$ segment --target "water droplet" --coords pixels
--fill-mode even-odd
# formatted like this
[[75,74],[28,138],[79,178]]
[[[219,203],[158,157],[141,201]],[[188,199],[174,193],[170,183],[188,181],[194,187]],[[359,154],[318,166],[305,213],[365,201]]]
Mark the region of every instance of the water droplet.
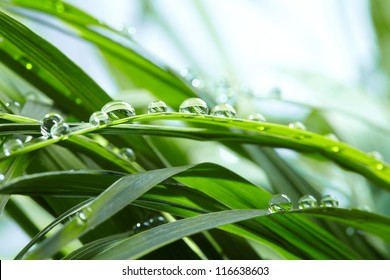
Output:
[[68,124],[64,122],[60,122],[62,123],[57,123],[52,126],[50,132],[51,137],[54,139],[65,137],[70,133],[70,128]]
[[62,1],[57,1],[56,5],[55,3],[55,8],[58,13],[63,13],[65,11],[65,7]]
[[349,236],[353,236],[356,232],[355,228],[351,227],[347,227],[346,230],[346,234]]
[[83,101],[79,98],[77,98],[73,101],[78,105],[80,105],[82,102]]
[[89,207],[85,207],[87,208],[83,208],[80,212],[77,213],[78,221],[82,222],[80,223],[85,223],[92,217],[93,213],[92,209]]
[[17,56],[14,58],[28,70],[32,70],[34,66],[33,65],[31,61],[26,57],[22,55],[23,56]]
[[114,27],[113,28],[119,32],[122,35],[128,38],[132,38],[135,34],[137,30],[136,29],[134,26],[128,26],[123,24],[119,24]]
[[14,152],[22,148],[23,148],[23,142],[19,139],[12,138],[12,139],[7,140],[3,145],[3,151],[6,156],[9,156]]
[[191,85],[195,88],[203,88],[205,84],[202,80],[195,78],[193,80],[192,78]]
[[271,198],[268,205],[269,205],[269,210],[271,213],[288,211],[292,209],[292,203],[290,199],[287,195],[281,194],[277,194]]
[[340,150],[340,147],[336,146],[331,146],[327,148],[327,151],[334,153],[336,153],[340,152],[341,148]]
[[211,111],[211,115],[217,116],[220,117],[234,118],[236,116],[236,112],[234,108],[231,105],[227,104],[222,104],[215,106]]
[[372,151],[368,153],[368,155],[378,161],[383,161],[384,159],[382,155],[383,154],[381,154],[377,151]]
[[139,223],[138,223],[132,227],[134,228],[133,229],[134,233],[138,233],[146,230],[150,228],[151,227],[149,222],[145,221],[147,222]]
[[46,114],[42,121],[41,130],[41,134],[45,137],[50,137],[51,135],[50,133],[51,129],[55,124],[62,123],[64,120],[62,116],[58,114],[54,113],[50,113]]
[[98,112],[95,112],[90,116],[89,121],[90,124],[95,127],[102,127],[107,125],[110,123],[109,116],[105,113],[100,111],[96,111]]
[[149,224],[153,227],[154,227],[167,223],[166,219],[162,216],[156,216],[158,217],[154,217],[150,219],[149,220]]
[[382,171],[384,169],[384,165],[381,163],[377,163],[376,165],[375,163],[375,168],[380,171]]
[[4,174],[0,173],[0,185],[5,179],[5,178]]
[[340,141],[338,137],[334,134],[332,133],[328,133],[330,134],[326,134],[323,136],[331,140],[338,142]]
[[155,102],[151,102],[148,106],[148,113],[163,113],[167,112],[168,109],[166,103],[162,101],[153,101]]
[[371,207],[367,205],[361,205],[363,206],[359,206],[358,209],[359,210],[361,211],[372,212]]
[[136,114],[134,108],[129,104],[127,102],[115,100],[115,101],[108,102],[106,105],[104,105],[101,111],[107,114],[111,120],[116,120],[131,117],[135,115]]
[[339,203],[336,197],[332,195],[326,195],[321,198],[320,205],[322,207],[338,207]]
[[11,101],[13,102],[8,102],[7,101],[6,106],[11,112],[15,113],[19,113],[21,110],[21,105],[20,103],[16,101]]
[[119,154],[124,158],[130,161],[134,161],[136,160],[136,156],[134,152],[131,148],[123,148],[119,150]]
[[298,200],[299,208],[299,209],[303,209],[317,207],[317,199],[311,195],[304,195]]
[[291,123],[288,125],[290,129],[291,128],[295,129],[304,130],[305,132],[306,128],[305,125],[303,123],[299,122],[295,122]]
[[262,114],[258,113],[252,113],[254,114],[250,114],[248,117],[248,120],[260,122],[266,122],[266,120],[264,116]]
[[25,100],[30,101],[37,101],[39,100],[39,96],[38,93],[31,91],[30,91],[26,93],[24,97],[25,97]]
[[207,105],[205,101],[199,98],[188,98],[190,99],[187,99],[180,105],[179,112],[182,113],[202,114],[203,115],[208,114],[208,109]]
[[148,220],[141,223],[137,223],[137,224],[133,226],[133,229],[134,233],[138,233],[145,230],[167,223],[166,219],[162,216],[158,216],[148,219]]

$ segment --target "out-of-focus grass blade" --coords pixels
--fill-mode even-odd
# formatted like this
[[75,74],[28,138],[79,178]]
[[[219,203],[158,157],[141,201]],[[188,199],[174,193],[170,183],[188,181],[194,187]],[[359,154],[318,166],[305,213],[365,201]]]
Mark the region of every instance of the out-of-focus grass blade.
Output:
[[[0,51],[0,58],[5,65],[22,76],[32,84],[54,100],[57,106],[65,111],[69,111],[69,108],[73,108],[72,113],[76,116],[82,119],[86,119],[93,112],[98,110],[111,99],[100,87],[75,64],[53,46],[20,23],[16,21],[2,12],[0,12],[0,24],[2,27],[0,31],[0,35],[3,39]],[[94,96],[93,100],[90,96]]]
[[201,215],[194,217],[180,220],[153,228],[147,231],[140,233],[125,240],[121,241],[97,255],[92,259],[136,259],[162,246],[179,239],[192,234],[206,230],[252,218],[262,216],[268,214],[268,210],[229,210],[225,211]]

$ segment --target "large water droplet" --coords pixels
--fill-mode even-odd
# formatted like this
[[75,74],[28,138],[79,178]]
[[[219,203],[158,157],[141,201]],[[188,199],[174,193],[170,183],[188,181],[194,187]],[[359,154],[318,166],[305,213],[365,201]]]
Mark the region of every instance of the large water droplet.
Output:
[[298,200],[299,208],[302,209],[317,207],[317,199],[311,195],[304,195]]
[[302,130],[306,130],[306,128],[304,124],[300,122],[294,122],[292,123],[291,123],[288,125],[290,128]]
[[41,130],[41,134],[45,137],[50,137],[51,135],[50,133],[51,129],[55,124],[62,123],[64,120],[61,115],[54,113],[49,113],[47,114],[46,114],[42,121]]
[[111,120],[116,120],[131,117],[135,115],[136,114],[134,108],[129,104],[127,102],[115,100],[115,101],[108,102],[106,105],[104,105],[101,111],[107,114]]
[[59,123],[57,123],[52,126],[50,132],[51,137],[54,139],[60,138],[62,137],[66,137],[70,132],[70,128],[68,124],[63,122]]
[[182,113],[202,114],[203,115],[208,114],[208,109],[207,105],[205,101],[199,98],[188,98],[190,99],[187,99],[180,105],[179,112]]
[[0,173],[0,185],[5,179],[5,178],[4,174]]
[[292,209],[292,203],[290,199],[287,195],[281,194],[277,194],[271,198],[268,205],[269,207],[269,211],[273,213],[276,212],[281,212],[288,211]]
[[89,121],[90,124],[95,127],[102,127],[107,125],[110,123],[109,116],[105,113],[100,111],[96,111],[98,112],[95,112],[90,116]]
[[123,148],[119,150],[119,154],[126,159],[130,161],[134,161],[136,160],[136,156],[134,152],[131,148]]
[[6,106],[11,112],[15,113],[19,113],[21,110],[21,105],[20,103],[16,101],[11,101],[13,102],[8,102],[7,101]]
[[250,114],[248,117],[248,120],[260,122],[266,122],[266,119],[262,114],[258,113],[252,113],[254,114]]
[[162,101],[153,101],[155,102],[151,102],[148,106],[148,113],[163,113],[167,112],[168,109],[166,103]]
[[382,155],[383,154],[381,154],[377,151],[372,151],[367,154],[376,160],[379,161],[383,161],[384,159]]
[[93,210],[89,207],[85,207],[87,208],[83,208],[80,212],[77,213],[78,222],[79,221],[84,224],[85,223],[91,218],[93,214]]
[[236,116],[236,112],[234,108],[231,105],[227,104],[222,104],[215,106],[211,111],[211,115],[222,117],[233,118]]
[[23,142],[19,139],[12,138],[12,139],[7,140],[3,145],[3,151],[6,156],[9,156],[14,152],[22,148],[23,148]]
[[332,195],[326,195],[321,198],[320,205],[322,207],[338,207],[339,203],[336,197]]

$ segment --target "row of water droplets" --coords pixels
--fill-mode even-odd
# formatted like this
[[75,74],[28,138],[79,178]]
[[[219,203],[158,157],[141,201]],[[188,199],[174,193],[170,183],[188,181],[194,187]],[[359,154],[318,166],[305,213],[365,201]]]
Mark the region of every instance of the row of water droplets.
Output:
[[[326,195],[322,197],[319,204],[317,200],[314,196],[310,195],[303,195],[298,201],[298,205],[299,209],[315,208],[319,206],[322,207],[338,207],[339,203],[336,197],[332,195]],[[271,213],[279,212],[283,212],[292,210],[293,204],[291,200],[287,195],[283,194],[277,194],[272,197],[269,201],[268,207]]]
[[[93,113],[89,119],[89,124],[93,127],[104,127],[117,120],[123,120],[137,114],[134,109],[129,103],[122,101],[117,100],[109,102],[103,106],[101,110]],[[235,118],[237,113],[233,106],[227,103],[223,103],[216,106],[209,110],[206,102],[199,98],[188,98],[182,102],[179,108],[180,113],[201,115],[205,115],[209,114],[216,117]],[[72,131],[69,125],[64,120],[62,116],[56,113],[49,113],[42,119],[41,132],[43,137],[56,139],[59,138],[66,138]],[[4,155],[9,156],[12,152],[22,148],[24,144],[22,140],[13,138],[3,144]],[[155,101],[148,104],[148,114],[159,113],[164,113],[168,112],[168,108],[164,101]],[[384,168],[383,157],[375,151],[368,154],[374,159],[373,163],[373,167],[380,171]],[[259,122],[266,122],[264,116],[258,113],[248,115],[248,120]],[[121,150],[121,152],[126,159],[133,160],[135,156],[129,147]],[[300,122],[294,122],[288,125],[291,128],[305,131],[306,127]],[[342,149],[337,145],[332,144],[327,149],[328,152],[337,153]],[[334,134],[324,135],[334,142],[339,141]],[[304,134],[296,136],[300,139],[306,137]],[[9,105],[15,107],[16,103],[10,102]]]

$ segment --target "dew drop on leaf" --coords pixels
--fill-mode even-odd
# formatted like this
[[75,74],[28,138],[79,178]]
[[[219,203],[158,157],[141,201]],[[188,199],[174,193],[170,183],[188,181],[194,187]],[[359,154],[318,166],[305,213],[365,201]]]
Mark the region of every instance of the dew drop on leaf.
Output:
[[295,122],[291,123],[288,125],[290,129],[291,128],[295,129],[304,130],[305,132],[306,128],[305,125],[303,123],[299,122]]
[[302,209],[317,207],[317,199],[311,195],[303,195],[298,201],[299,208]]
[[385,160],[384,159],[382,155],[382,154],[377,151],[372,151],[368,153],[368,155],[376,160],[381,161]]
[[340,147],[336,146],[331,146],[327,148],[327,151],[332,153],[336,153],[340,152],[341,148],[340,150]]
[[58,13],[63,13],[65,10],[65,6],[63,2],[61,1],[57,1],[55,4],[55,8]]
[[51,135],[51,128],[56,124],[58,124],[64,122],[64,120],[62,116],[58,114],[54,113],[50,113],[46,114],[42,121],[41,128],[41,134],[45,137],[50,137]]
[[292,204],[291,200],[287,195],[283,194],[276,194],[278,195],[274,195],[269,201],[269,205],[268,203],[269,209],[269,210],[271,213],[288,211],[292,209]]
[[52,126],[50,132],[51,137],[54,139],[60,138],[62,137],[66,137],[70,132],[70,128],[68,124],[64,122],[60,122],[62,123],[57,123]]
[[338,142],[340,141],[338,137],[334,134],[332,133],[328,133],[330,134],[326,134],[323,136],[331,140]]
[[336,197],[332,195],[326,195],[321,198],[320,205],[322,207],[338,207],[339,203]]
[[20,113],[21,109],[21,105],[20,103],[16,101],[11,101],[13,102],[8,102],[5,104],[8,109],[15,114],[16,113]]
[[24,147],[23,142],[19,139],[12,138],[12,139],[7,140],[3,145],[3,151],[6,156],[9,156],[16,151]]
[[99,111],[92,113],[89,119],[89,122],[92,126],[97,127],[102,127],[108,125],[110,122],[109,116],[106,113]]
[[86,223],[92,216],[93,215],[93,211],[90,207],[86,207],[87,208],[83,208],[81,211],[77,213],[77,216],[78,220],[82,222],[82,223]]
[[254,114],[250,114],[247,119],[253,121],[262,122],[266,122],[266,119],[262,114],[258,113],[252,113]]
[[123,101],[116,100],[114,101],[108,102],[101,110],[102,112],[107,114],[109,116],[110,120],[117,120],[130,117],[136,115],[134,108],[129,104],[128,103]]
[[231,105],[224,103],[226,104],[220,104],[214,107],[211,111],[211,115],[221,117],[234,118],[236,115],[236,111]]
[[163,113],[167,112],[168,109],[166,103],[162,101],[153,101],[155,102],[151,102],[148,106],[148,113]]
[[4,174],[0,173],[0,185],[5,179],[5,178]]
[[123,148],[119,150],[119,154],[124,158],[130,161],[134,161],[136,160],[136,156],[134,152],[131,148]]
[[208,107],[205,101],[199,98],[189,98],[182,102],[179,108],[179,112],[181,113],[196,114],[204,115],[208,114]]

